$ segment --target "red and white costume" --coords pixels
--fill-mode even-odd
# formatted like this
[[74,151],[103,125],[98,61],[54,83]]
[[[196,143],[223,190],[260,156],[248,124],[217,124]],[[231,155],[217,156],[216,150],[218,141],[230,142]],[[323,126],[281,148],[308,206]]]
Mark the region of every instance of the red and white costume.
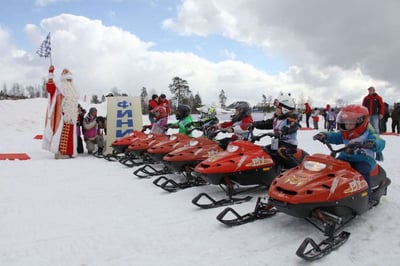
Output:
[[78,104],[79,96],[72,80],[72,73],[67,69],[62,70],[60,86],[56,86],[53,80],[54,67],[50,65],[49,72],[49,78],[46,84],[46,89],[49,94],[46,115],[45,127],[42,145],[43,149],[50,151],[56,154],[56,158],[61,156],[67,156],[72,157],[77,155],[77,149],[76,120],[78,113]]

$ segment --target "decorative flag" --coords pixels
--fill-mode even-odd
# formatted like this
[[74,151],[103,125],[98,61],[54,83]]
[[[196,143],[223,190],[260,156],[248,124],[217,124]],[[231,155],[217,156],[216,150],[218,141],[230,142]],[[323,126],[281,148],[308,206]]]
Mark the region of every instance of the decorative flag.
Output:
[[40,57],[44,57],[46,58],[51,56],[51,45],[50,36],[50,32],[49,32],[46,38],[42,43],[38,50],[36,52]]

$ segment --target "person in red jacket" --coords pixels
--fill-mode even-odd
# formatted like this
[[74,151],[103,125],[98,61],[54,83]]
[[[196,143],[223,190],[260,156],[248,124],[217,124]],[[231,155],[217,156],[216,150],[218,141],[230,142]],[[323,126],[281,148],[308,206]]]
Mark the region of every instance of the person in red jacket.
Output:
[[155,120],[154,112],[152,112],[153,109],[159,105],[159,102],[158,104],[159,99],[158,95],[154,94],[153,94],[151,99],[148,101],[149,119],[151,126],[153,125],[156,119]]
[[78,114],[78,102],[79,96],[74,84],[72,74],[68,69],[63,69],[59,86],[56,85],[53,79],[54,67],[52,64],[49,69],[49,76],[48,81],[46,84],[46,89],[49,95],[46,115],[45,128],[42,144],[42,148],[55,154],[55,159],[63,159],[72,158],[77,155],[77,145],[76,122]]
[[170,113],[170,103],[168,99],[167,99],[165,94],[161,94],[159,98],[158,105],[164,107],[166,110],[167,115],[166,119],[166,123],[168,123],[168,117]]
[[362,104],[364,106],[368,109],[370,117],[370,123],[375,129],[375,130],[379,135],[380,131],[379,128],[380,124],[380,120],[384,117],[385,111],[385,106],[381,96],[379,96],[376,92],[374,87],[369,87],[368,90],[368,95],[364,97]]

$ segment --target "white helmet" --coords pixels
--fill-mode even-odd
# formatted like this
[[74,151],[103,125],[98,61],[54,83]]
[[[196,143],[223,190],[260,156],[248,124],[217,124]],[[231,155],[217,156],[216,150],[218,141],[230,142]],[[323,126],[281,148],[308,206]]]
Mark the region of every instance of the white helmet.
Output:
[[278,108],[279,106],[282,110],[282,113],[285,114],[294,110],[295,110],[295,104],[294,100],[291,96],[291,93],[280,93],[280,94],[277,100]]

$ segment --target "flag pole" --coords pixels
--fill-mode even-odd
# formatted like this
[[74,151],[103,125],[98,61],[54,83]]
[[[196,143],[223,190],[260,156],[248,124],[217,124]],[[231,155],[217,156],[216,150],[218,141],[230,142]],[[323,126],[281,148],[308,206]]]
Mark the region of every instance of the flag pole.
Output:
[[[50,62],[50,66],[54,65],[52,63],[52,51],[51,49],[49,54]],[[49,38],[50,46],[51,48],[51,44],[50,31],[48,35],[49,35]]]

